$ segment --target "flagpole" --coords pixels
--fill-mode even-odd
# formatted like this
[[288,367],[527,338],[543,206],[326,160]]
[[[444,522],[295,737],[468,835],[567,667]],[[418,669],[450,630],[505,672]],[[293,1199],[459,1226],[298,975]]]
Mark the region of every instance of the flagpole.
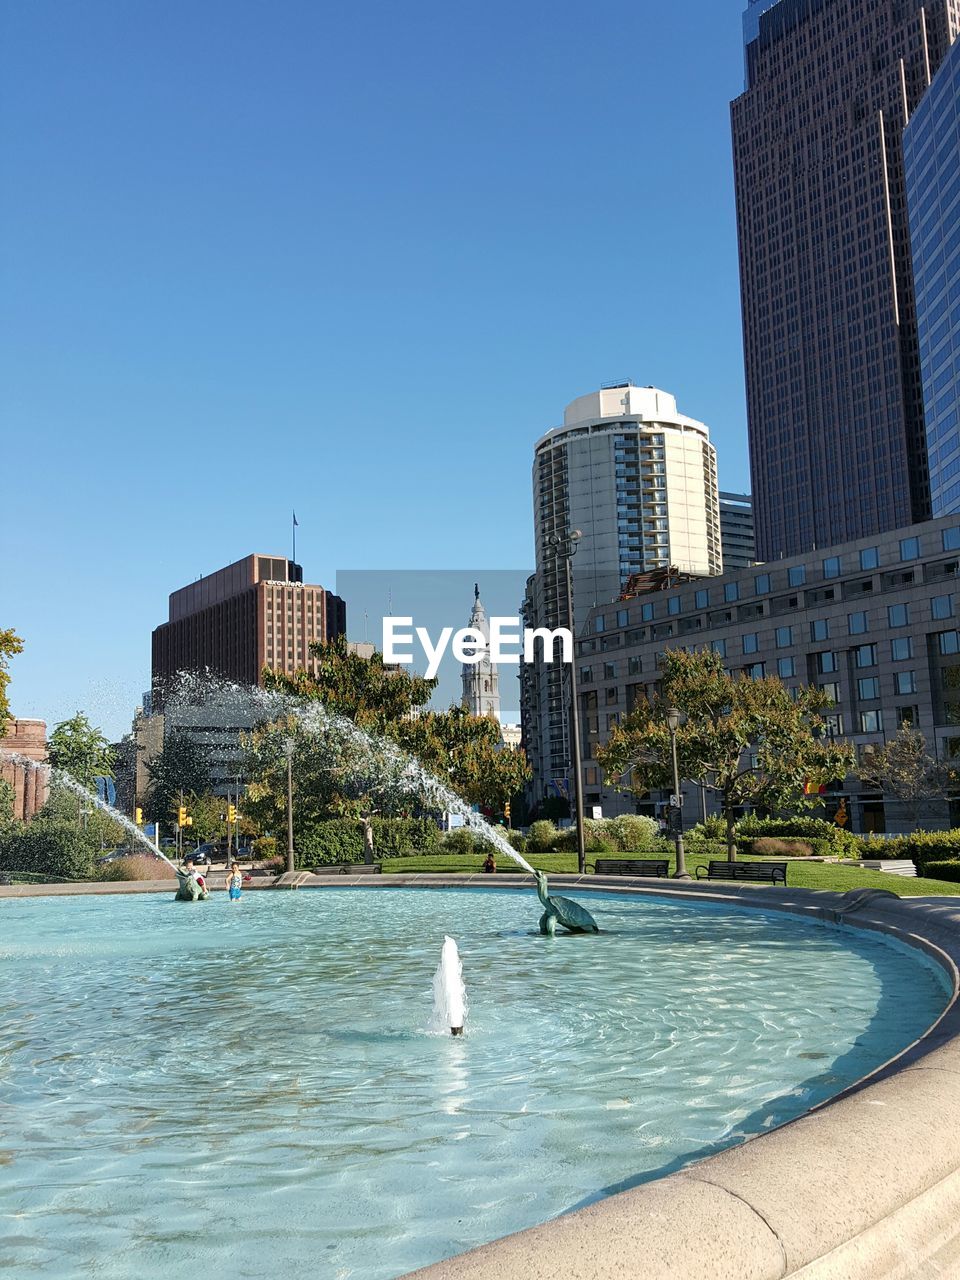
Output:
[[297,522],[295,512],[292,512],[292,562],[296,564],[296,532]]

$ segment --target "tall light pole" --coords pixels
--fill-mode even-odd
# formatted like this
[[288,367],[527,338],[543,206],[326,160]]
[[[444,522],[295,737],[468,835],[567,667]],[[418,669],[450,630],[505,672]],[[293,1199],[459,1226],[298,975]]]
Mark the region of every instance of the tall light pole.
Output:
[[686,869],[682,830],[682,795],[680,782],[677,747],[677,732],[684,718],[682,712],[674,706],[666,710],[666,719],[671,741],[671,745],[674,793],[671,802],[674,808],[674,831],[676,850],[676,865],[674,878],[687,880],[692,879]]
[[576,668],[576,633],[574,621],[572,578],[572,559],[577,550],[577,545],[583,533],[575,528],[565,535],[553,534],[546,539],[547,545],[553,548],[556,560],[564,560],[567,621],[573,642],[572,660],[570,666],[570,687],[571,703],[570,720],[571,752],[575,791],[575,814],[577,838],[578,871],[582,876],[586,871],[581,744]]
[[295,872],[293,829],[293,784],[292,765],[296,742],[291,736],[284,740],[284,750],[287,762],[287,871],[291,873]]

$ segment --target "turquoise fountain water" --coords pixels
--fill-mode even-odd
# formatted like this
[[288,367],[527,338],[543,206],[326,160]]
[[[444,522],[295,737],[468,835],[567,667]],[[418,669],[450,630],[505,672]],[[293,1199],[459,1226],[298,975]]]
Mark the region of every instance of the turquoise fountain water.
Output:
[[[0,900],[0,1254],[11,1276],[157,1280],[295,1277],[383,1280],[652,1177],[789,1119],[842,1089],[910,1042],[936,1017],[948,998],[940,972],[919,955],[860,932],[727,907],[583,893],[603,932],[595,937],[562,936],[548,947],[537,933],[528,891],[330,890],[292,894],[248,893],[232,907],[218,894],[201,911],[180,909],[167,897]],[[432,979],[442,938],[455,929],[471,999],[464,1036],[427,1034]]]

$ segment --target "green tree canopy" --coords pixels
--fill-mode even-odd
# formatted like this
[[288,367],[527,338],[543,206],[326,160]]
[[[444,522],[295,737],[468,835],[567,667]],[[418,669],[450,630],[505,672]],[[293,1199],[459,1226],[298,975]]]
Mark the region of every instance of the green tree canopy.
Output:
[[428,703],[437,682],[404,670],[386,666],[378,650],[369,659],[349,650],[345,637],[339,637],[330,644],[311,644],[311,652],[318,665],[315,674],[302,670],[291,676],[266,668],[264,674],[266,688],[321,702],[330,710],[365,729],[382,733]]
[[23,651],[23,643],[20,637],[11,629],[0,628],[0,740],[5,736],[10,713],[10,709],[7,693],[10,677],[8,670],[9,658]]
[[84,713],[78,711],[73,718],[59,723],[51,734],[48,743],[48,759],[51,765],[69,775],[89,790],[94,791],[96,777],[113,777],[114,750],[98,727],[93,726]]
[[463,799],[500,814],[506,803],[521,790],[531,775],[524,753],[504,748],[500,726],[492,717],[474,717],[464,707],[452,706],[447,711],[426,713],[396,725],[395,736],[401,746],[416,757],[438,780],[445,782]]
[[206,750],[189,735],[175,730],[165,737],[163,748],[147,765],[150,784],[145,806],[147,817],[152,821],[169,822],[179,806],[181,795],[203,796],[211,791],[211,775],[209,758]]
[[719,795],[726,820],[729,857],[735,858],[734,827],[737,806],[749,805],[775,812],[796,812],[819,801],[805,793],[808,784],[814,787],[844,778],[856,761],[850,744],[824,739],[822,713],[831,703],[820,689],[801,686],[793,696],[777,678],[752,679],[731,677],[716,652],[675,649],[662,654],[660,690],[651,702],[641,701],[615,729],[597,755],[610,786],[644,795],[651,789],[673,789],[671,741],[664,712],[674,706],[687,716],[676,734],[680,777],[698,782]]

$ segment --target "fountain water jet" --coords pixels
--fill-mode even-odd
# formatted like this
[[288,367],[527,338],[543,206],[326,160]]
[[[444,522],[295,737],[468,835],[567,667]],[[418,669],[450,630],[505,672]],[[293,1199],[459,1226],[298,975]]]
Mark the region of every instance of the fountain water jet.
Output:
[[463,1036],[466,1008],[466,995],[462,975],[462,964],[455,940],[445,934],[441,955],[441,959],[433,979],[433,1010],[427,1030],[434,1034],[442,1034],[448,1031],[454,1036]]

